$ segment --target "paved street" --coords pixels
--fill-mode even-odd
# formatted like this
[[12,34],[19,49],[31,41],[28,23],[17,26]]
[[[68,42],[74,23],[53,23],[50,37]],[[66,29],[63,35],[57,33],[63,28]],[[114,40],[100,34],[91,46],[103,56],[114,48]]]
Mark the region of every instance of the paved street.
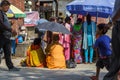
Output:
[[[22,58],[15,58],[17,59],[13,59],[13,61],[16,67],[17,65],[17,67],[21,68],[21,70],[17,72],[13,72],[7,71],[7,67],[5,65],[4,60],[2,60],[2,64],[0,66],[0,80],[90,80],[89,76],[91,76],[95,74],[95,69],[96,71],[95,64],[78,64],[76,68],[72,69],[58,70],[59,69],[52,70],[45,68],[36,68],[20,67],[19,64],[19,63]],[[102,71],[101,69],[100,80],[102,80],[102,78],[106,72],[106,71],[104,68]]]

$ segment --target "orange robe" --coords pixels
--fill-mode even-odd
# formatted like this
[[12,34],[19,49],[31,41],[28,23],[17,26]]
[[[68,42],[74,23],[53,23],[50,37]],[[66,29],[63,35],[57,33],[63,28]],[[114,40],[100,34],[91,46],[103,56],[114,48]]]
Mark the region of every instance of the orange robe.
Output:
[[64,53],[63,49],[64,49],[62,45],[58,43],[54,43],[47,46],[49,47],[46,48],[46,52],[47,54],[46,59],[47,67],[51,69],[57,68],[60,69],[66,68],[65,57],[64,58]]

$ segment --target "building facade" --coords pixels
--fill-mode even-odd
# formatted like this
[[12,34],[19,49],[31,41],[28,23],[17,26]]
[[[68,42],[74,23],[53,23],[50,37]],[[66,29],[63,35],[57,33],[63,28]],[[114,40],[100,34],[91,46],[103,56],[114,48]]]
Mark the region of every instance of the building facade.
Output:
[[36,9],[33,9],[39,11],[40,15],[40,17],[43,17],[47,19],[52,16],[54,16],[58,17],[60,12],[61,13],[62,13],[64,17],[66,14],[66,5],[70,2],[74,0],[34,0],[35,7],[32,7]]
[[49,19],[49,17],[54,16],[55,16],[55,12],[54,14],[55,9],[54,11],[55,4],[54,0],[37,0],[35,3],[35,10],[39,12],[40,18],[44,18]]
[[58,0],[58,17],[60,12],[61,13],[63,14],[63,17],[67,16],[66,15],[67,10],[66,9],[66,5],[74,0]]

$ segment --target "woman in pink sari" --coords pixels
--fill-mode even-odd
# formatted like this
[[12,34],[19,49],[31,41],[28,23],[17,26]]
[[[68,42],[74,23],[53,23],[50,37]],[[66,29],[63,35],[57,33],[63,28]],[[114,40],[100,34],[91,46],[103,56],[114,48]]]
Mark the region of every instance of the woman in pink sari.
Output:
[[[70,47],[71,40],[71,36],[68,34],[64,34],[63,39],[64,52],[66,61],[66,65],[67,64],[70,58],[70,49],[71,45]],[[71,21],[70,17],[66,17],[65,22],[65,27],[70,31],[71,31],[71,27],[70,22]]]

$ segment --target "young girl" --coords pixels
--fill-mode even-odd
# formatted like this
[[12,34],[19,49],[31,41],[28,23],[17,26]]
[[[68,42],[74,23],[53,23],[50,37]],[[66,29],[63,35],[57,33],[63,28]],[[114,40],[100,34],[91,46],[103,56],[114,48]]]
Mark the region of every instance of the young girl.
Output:
[[[69,63],[71,50],[70,47],[71,49],[71,35],[67,34],[65,34],[63,35],[63,39],[64,53],[66,61],[66,65],[67,64]],[[71,33],[71,26],[70,23],[71,25],[70,21],[71,21],[70,17],[66,17],[65,20],[65,26]]]
[[64,54],[64,50],[63,46],[59,43],[59,35],[58,34],[54,34],[53,37],[53,42],[47,46],[46,51],[46,56],[47,54],[46,59],[47,67],[51,69],[57,68],[61,69],[66,68],[65,59]]
[[94,21],[93,22],[90,14],[87,14],[86,19],[86,20],[83,24],[83,45],[82,46],[84,50],[84,53],[85,57],[84,55],[85,59],[85,63],[89,63],[87,62],[92,63],[93,63],[93,59],[94,51],[93,46],[95,42],[96,26],[96,24]]
[[99,80],[99,75],[101,67],[103,69],[105,66],[107,70],[109,70],[110,64],[110,58],[112,51],[111,53],[111,49],[110,44],[111,40],[109,36],[105,35],[109,28],[108,27],[106,24],[103,23],[98,25],[98,29],[97,33],[99,36],[96,41],[94,47],[95,47],[95,51],[99,56],[99,57],[96,64],[96,76],[92,76],[92,78],[91,76],[92,80]]

